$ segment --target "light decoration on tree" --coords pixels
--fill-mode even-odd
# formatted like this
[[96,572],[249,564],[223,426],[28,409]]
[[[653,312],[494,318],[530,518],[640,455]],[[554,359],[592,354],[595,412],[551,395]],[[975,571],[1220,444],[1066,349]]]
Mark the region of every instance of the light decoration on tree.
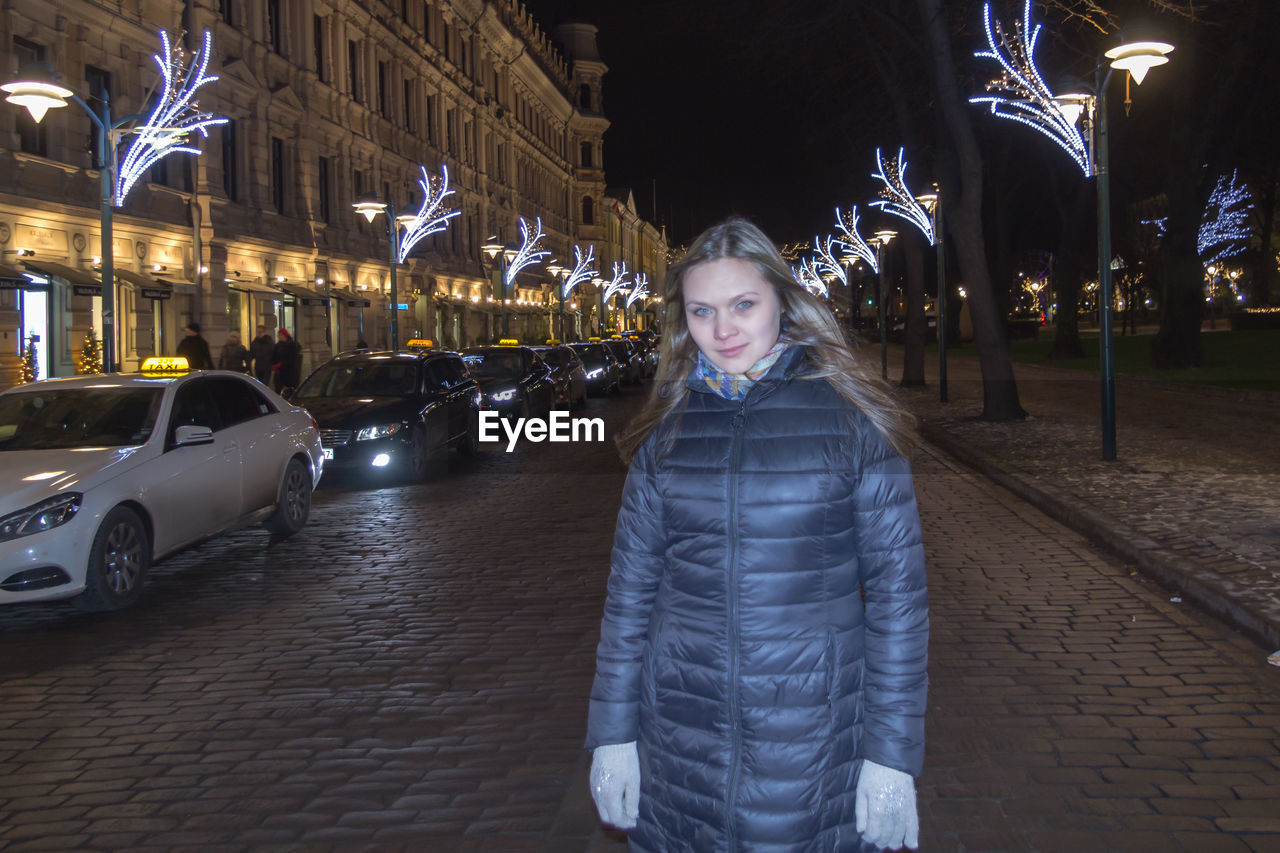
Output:
[[38,374],[38,352],[36,346],[36,338],[34,334],[27,339],[21,360],[19,374],[19,384],[25,384],[36,381]]
[[825,298],[828,294],[828,290],[821,276],[815,269],[813,260],[809,258],[802,258],[798,267],[793,267],[793,273],[798,283],[816,296]]
[[541,227],[540,216],[535,219],[535,227],[531,233],[528,223],[522,216],[519,220],[519,225],[522,237],[522,243],[507,268],[505,275],[505,283],[507,287],[512,286],[518,273],[526,267],[540,262],[545,257],[550,254],[549,250],[538,249],[538,244],[544,236]]
[[[973,54],[978,58],[994,60],[1001,68],[1000,75],[985,86],[989,95],[970,97],[970,103],[988,105],[992,115],[1021,123],[1052,139],[1076,162],[1086,177],[1093,176],[1093,166],[1088,144],[1074,121],[1079,113],[1063,107],[1069,101],[1054,94],[1045,82],[1035,63],[1035,52],[1041,25],[1031,23],[1032,3],[1026,0],[1022,22],[1015,23],[1013,35],[1009,34],[997,20],[993,22],[990,3],[984,4],[984,25],[989,49]],[[1077,98],[1072,105],[1080,107]]]
[[614,295],[628,288],[631,282],[627,279],[628,271],[625,262],[613,262],[613,273],[612,277],[604,287],[604,298],[606,302],[614,297]]
[[1252,232],[1249,219],[1254,207],[1248,184],[1238,183],[1238,171],[1234,169],[1230,176],[1224,175],[1220,176],[1206,205],[1197,240],[1197,251],[1203,263],[1208,264],[1242,253],[1247,248]]
[[856,205],[847,217],[841,214],[840,208],[836,208],[836,226],[843,236],[836,240],[849,256],[864,261],[869,267],[874,275],[879,273],[876,253],[858,233],[858,217]]
[[94,329],[90,328],[86,334],[79,356],[79,373],[84,374],[102,374],[101,344]]
[[443,232],[448,227],[450,219],[460,215],[460,210],[450,210],[442,206],[445,198],[455,193],[449,186],[447,165],[441,165],[441,180],[433,181],[425,166],[420,166],[421,176],[418,182],[423,194],[423,201],[416,214],[411,218],[406,217],[400,220],[404,232],[399,243],[398,260],[402,265],[416,245],[423,239],[433,234]]
[[921,231],[931,246],[935,243],[931,215],[907,188],[905,178],[907,164],[904,158],[904,149],[900,147],[895,161],[891,162],[888,168],[884,165],[881,149],[876,149],[877,171],[870,175],[883,183],[880,193],[881,199],[871,202],[872,206],[892,215],[908,221]]
[[594,268],[594,247],[589,245],[585,257],[580,246],[574,245],[575,257],[575,267],[568,274],[561,286],[561,298],[566,300],[578,285],[586,283],[598,275],[598,271]]
[[793,263],[799,260],[804,252],[808,251],[810,247],[806,242],[797,242],[795,243],[785,243],[779,248],[779,252],[783,258],[789,262]]
[[628,309],[639,299],[649,294],[648,286],[648,276],[644,273],[640,273],[635,276],[634,283],[627,296],[625,304]]
[[135,138],[120,158],[114,205],[121,206],[136,183],[149,169],[165,157],[173,153],[200,154],[199,149],[187,144],[188,136],[195,131],[206,138],[210,127],[224,124],[229,120],[199,110],[195,98],[198,89],[218,79],[217,75],[206,75],[205,71],[212,51],[212,34],[206,29],[200,46],[189,64],[184,63],[184,50],[170,44],[168,32],[161,30],[162,54],[153,55],[164,81],[156,105],[142,124],[132,130]]
[[847,276],[843,264],[834,256],[842,243],[829,235],[821,239],[815,235],[814,239],[815,253],[811,261],[811,266],[815,274],[824,281],[828,278],[837,279],[844,285],[848,284]]

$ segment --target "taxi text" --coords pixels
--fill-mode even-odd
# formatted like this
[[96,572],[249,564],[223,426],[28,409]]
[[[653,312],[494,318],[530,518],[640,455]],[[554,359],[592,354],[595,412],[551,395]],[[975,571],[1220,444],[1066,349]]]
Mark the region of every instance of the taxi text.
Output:
[[521,436],[532,442],[604,442],[604,422],[602,418],[573,418],[565,411],[551,411],[547,418],[525,418],[505,419],[496,411],[481,411],[479,415],[479,441],[487,443],[501,442],[505,431],[507,444],[505,452],[512,452]]

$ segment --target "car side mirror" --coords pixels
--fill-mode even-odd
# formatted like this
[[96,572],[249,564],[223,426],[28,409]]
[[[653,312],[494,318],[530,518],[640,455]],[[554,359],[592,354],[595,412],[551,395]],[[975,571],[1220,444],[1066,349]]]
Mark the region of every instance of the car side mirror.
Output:
[[196,425],[183,425],[176,428],[173,443],[175,447],[200,445],[213,443],[214,439],[212,428]]

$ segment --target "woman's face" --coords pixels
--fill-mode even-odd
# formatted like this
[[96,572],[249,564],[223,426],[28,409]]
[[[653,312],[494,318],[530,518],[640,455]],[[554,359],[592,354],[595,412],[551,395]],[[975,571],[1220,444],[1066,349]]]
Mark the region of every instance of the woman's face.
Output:
[[778,340],[780,331],[780,304],[773,285],[750,262],[733,258],[723,258],[696,265],[684,276],[683,295],[686,319],[690,333],[703,355],[720,369],[729,373],[744,373],[770,350]]

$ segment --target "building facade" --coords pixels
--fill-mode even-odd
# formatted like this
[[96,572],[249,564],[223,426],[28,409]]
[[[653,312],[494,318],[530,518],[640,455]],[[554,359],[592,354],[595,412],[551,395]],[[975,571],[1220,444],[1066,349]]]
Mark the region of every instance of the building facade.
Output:
[[[527,268],[504,296],[500,272],[480,248],[490,239],[519,243],[519,221],[540,222],[548,259],[572,263],[574,244],[593,248],[601,264],[619,258],[660,284],[667,257],[660,233],[634,216],[634,203],[607,195],[603,159],[603,80],[608,69],[597,53],[593,25],[561,24],[552,39],[516,0],[151,0],[126,0],[110,6],[78,0],[11,4],[0,19],[5,76],[29,62],[47,61],[90,106],[106,91],[115,116],[144,112],[159,77],[153,57],[162,27],[194,53],[204,29],[213,32],[212,83],[200,90],[199,107],[230,120],[194,142],[202,155],[172,154],[148,172],[114,214],[115,324],[119,367],[131,371],[148,355],[172,353],[187,321],[198,321],[215,354],[232,330],[247,343],[261,326],[290,329],[304,349],[304,373],[342,349],[389,346],[392,311],[396,311],[400,342],[425,337],[453,347],[496,341],[504,327],[523,341],[539,341],[560,332],[560,299],[545,264]],[[35,340],[42,376],[70,375],[90,330],[102,331],[99,153],[92,119],[77,106],[51,110],[39,125],[13,104],[0,106],[0,388],[17,382],[23,352]],[[456,215],[446,230],[422,241],[397,271],[396,302],[391,302],[389,217],[366,222],[351,205],[370,192],[401,209],[421,203],[420,166],[436,177],[447,167]],[[593,285],[565,300],[564,335],[581,337],[618,326],[601,320]],[[656,313],[630,315],[650,326]]]

